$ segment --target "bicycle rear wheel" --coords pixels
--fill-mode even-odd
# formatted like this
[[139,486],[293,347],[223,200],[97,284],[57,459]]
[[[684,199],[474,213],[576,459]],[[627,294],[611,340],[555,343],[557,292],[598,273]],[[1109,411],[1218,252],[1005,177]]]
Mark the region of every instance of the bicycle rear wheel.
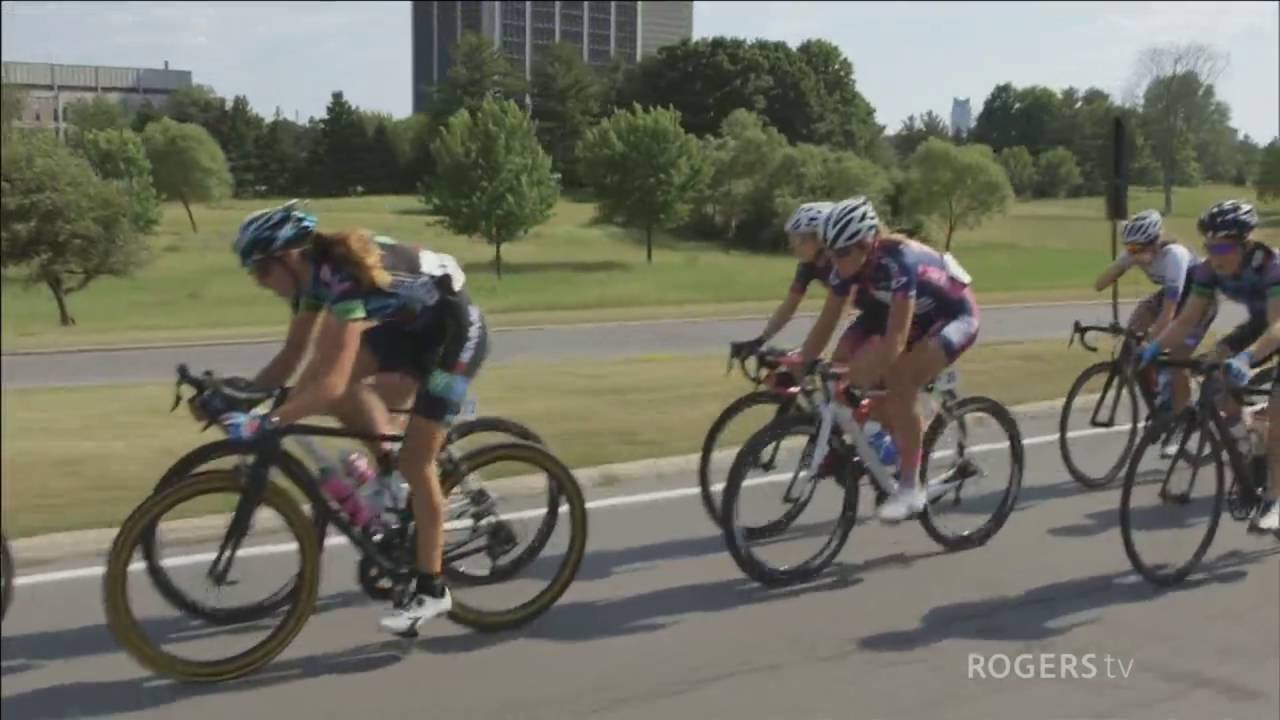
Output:
[[[109,630],[130,656],[147,670],[178,680],[194,682],[219,682],[235,679],[261,668],[282,652],[298,634],[313,611],[319,587],[320,550],[312,521],[293,498],[279,485],[267,483],[259,508],[273,509],[283,520],[282,526],[300,549],[300,565],[285,612],[266,637],[242,652],[206,659],[183,657],[162,648],[151,637],[135,609],[134,599],[146,606],[146,599],[133,597],[129,591],[129,566],[149,530],[155,528],[165,514],[184,502],[220,493],[239,499],[244,485],[234,475],[218,474],[184,482],[150,497],[135,509],[121,526],[108,554],[103,582],[105,613]],[[242,559],[250,554],[241,549],[238,553]]]
[[[1068,472],[1075,481],[1089,489],[1100,489],[1114,481],[1123,470],[1136,440],[1140,426],[1137,394],[1127,375],[1117,369],[1114,361],[1096,363],[1082,371],[1068,392],[1059,421],[1059,442],[1061,454]],[[1108,432],[1113,430],[1122,434],[1123,445],[1118,457],[1110,465],[1103,458],[1100,463],[1095,445],[1084,445],[1080,451],[1073,451],[1072,441],[1074,437]],[[1071,422],[1075,414],[1083,418],[1089,423],[1085,429],[1071,430]]]
[[[486,475],[498,492],[518,495],[522,486],[543,476],[552,488],[545,493],[558,499],[548,506],[538,492],[532,496],[535,501],[529,513],[547,512],[524,551],[509,555],[518,545],[518,537],[492,530],[516,514],[473,515],[455,518],[456,529],[467,533],[462,540],[452,543],[446,538],[445,566],[454,566],[471,557],[487,557],[497,569],[493,572],[459,571],[455,566],[449,573],[454,598],[450,618],[462,625],[484,632],[504,630],[523,626],[546,612],[567,590],[576,576],[584,556],[588,533],[586,502],[580,486],[570,470],[544,446],[514,441],[475,448],[458,459],[456,472],[444,479],[446,500],[460,486],[463,479],[489,468],[495,469]],[[523,575],[540,581],[539,573],[550,575],[545,586],[531,597],[508,606],[484,607],[466,597],[469,588],[499,585]],[[558,564],[544,569],[538,561],[562,517],[569,521],[569,535],[563,555]],[[495,468],[504,463],[523,464],[527,469],[518,475]],[[516,539],[516,545],[508,544],[504,539]]]
[[[856,521],[858,490],[851,463],[835,458],[824,466],[829,474],[811,477],[809,467],[818,431],[817,420],[809,415],[785,415],[755,432],[741,448],[730,471],[723,493],[721,525],[729,554],[744,573],[760,584],[771,587],[785,586],[811,579],[828,567],[845,545]],[[743,506],[755,503],[744,498],[744,489],[758,486],[762,489],[759,494],[766,499],[781,492],[782,501],[764,500],[762,522],[756,523]],[[830,510],[835,516],[833,521],[805,524],[794,532],[789,532],[801,512],[808,507]],[[761,456],[773,456],[778,466],[795,468],[777,475],[749,478],[749,473],[758,468]],[[785,550],[814,535],[826,538],[816,551],[795,553]],[[841,497],[824,497],[814,502],[820,484],[824,495],[836,493]],[[784,508],[782,519],[775,516],[779,503]],[[829,523],[825,531],[812,528]],[[790,560],[797,554],[801,560]],[[828,453],[838,452],[833,446]]]
[[[926,485],[929,501],[919,519],[928,536],[949,551],[983,546],[998,532],[1015,508],[1021,485],[1024,461],[1024,452],[1020,430],[1015,419],[1001,403],[987,397],[974,396],[961,399],[933,418],[924,436],[919,477]],[[962,495],[966,496],[963,510],[959,514],[975,514],[985,518],[975,528],[952,531],[943,520],[947,513],[957,510],[962,505]],[[954,449],[938,447],[949,426],[955,426],[957,439]],[[982,481],[989,477],[995,480],[988,488],[981,487]],[[991,510],[981,509],[990,504]]]
[[[1195,407],[1188,407],[1175,421],[1174,437],[1179,448],[1171,459],[1160,457],[1160,437],[1152,433],[1144,434],[1135,451],[1127,469],[1121,494],[1120,513],[1121,533],[1126,554],[1133,568],[1149,582],[1161,586],[1173,586],[1183,581],[1202,560],[1214,537],[1221,517],[1225,495],[1225,473],[1220,444]],[[1190,552],[1178,551],[1178,557],[1187,557],[1186,561],[1175,564],[1150,560],[1139,547],[1140,544],[1153,554],[1158,539],[1165,540],[1174,532],[1189,529],[1204,533]],[[1158,501],[1155,508],[1137,508],[1138,491],[1154,489],[1150,494]],[[1202,527],[1187,521],[1188,508],[1208,511]],[[1197,482],[1211,482],[1212,498],[1195,499]],[[1204,469],[1211,469],[1212,478],[1203,478]],[[1155,520],[1156,510],[1160,511],[1160,520]]]

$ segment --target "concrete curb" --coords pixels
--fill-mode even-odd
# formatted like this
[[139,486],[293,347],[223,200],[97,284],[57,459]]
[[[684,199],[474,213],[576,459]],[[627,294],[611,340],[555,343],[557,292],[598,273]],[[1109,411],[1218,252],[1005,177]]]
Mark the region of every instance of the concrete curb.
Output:
[[[26,571],[75,558],[104,559],[116,535],[118,528],[102,528],[49,534],[9,540],[17,568]],[[693,475],[697,470],[700,452],[581,468],[575,468],[573,472],[591,500],[592,490],[682,474]],[[213,539],[226,528],[222,516],[208,516],[164,523],[166,541],[181,544]],[[1020,423],[1046,416],[1056,417],[1066,399],[1060,398],[1011,406],[1011,410]],[[279,519],[272,514],[267,525],[279,525]],[[733,449],[725,449],[722,454],[732,453]]]
[[[251,338],[120,345],[94,345],[44,349],[0,351],[0,356],[32,356],[102,352],[120,352],[197,347],[270,344],[283,342],[282,337],[262,338]],[[651,325],[716,321],[731,321],[763,319],[768,315],[760,314],[616,321],[612,322],[594,322],[501,326],[491,328],[491,332],[537,331],[552,329],[568,329],[613,326]],[[1048,301],[1044,302],[986,305],[982,310],[1021,309],[1075,305],[1079,306],[1110,305],[1109,301]],[[816,317],[817,313],[796,313],[796,318]],[[1136,303],[1138,299],[1121,299],[1120,303]]]

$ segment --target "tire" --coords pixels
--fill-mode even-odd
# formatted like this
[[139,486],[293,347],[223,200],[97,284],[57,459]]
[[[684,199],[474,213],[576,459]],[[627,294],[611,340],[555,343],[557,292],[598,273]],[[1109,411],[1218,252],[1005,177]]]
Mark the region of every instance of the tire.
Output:
[[[818,433],[818,424],[813,417],[795,414],[780,417],[755,433],[745,442],[735,459],[725,486],[722,502],[721,526],[728,551],[737,565],[748,577],[767,587],[781,587],[806,581],[815,577],[828,567],[845,545],[856,521],[858,485],[852,478],[851,462],[835,463],[836,481],[843,486],[843,505],[826,542],[818,552],[804,562],[788,567],[772,567],[754,555],[746,545],[748,540],[766,538],[776,533],[762,531],[776,526],[777,520],[761,528],[741,528],[737,522],[738,501],[752,460],[769,446],[789,435],[805,435],[813,439]],[[811,491],[804,503],[813,497]]]
[[[143,552],[148,573],[157,590],[175,609],[216,626],[232,625],[254,621],[272,614],[290,602],[291,585],[286,585],[270,596],[254,603],[224,608],[214,608],[186,596],[170,578],[160,560],[153,527],[148,529],[144,537]],[[202,477],[211,471],[198,471],[201,466],[226,458],[245,455],[244,445],[228,440],[220,440],[193,449],[172,465],[158,482],[152,494],[157,494],[187,479]],[[498,433],[541,444],[541,438],[533,431],[519,422],[495,416],[486,416],[459,422],[451,430],[447,442],[451,444],[484,433]],[[283,462],[280,468],[301,491],[314,475],[297,457],[282,449],[280,453]],[[317,536],[322,552],[327,531],[327,514],[319,507],[315,507],[311,516],[315,518]],[[390,599],[391,591],[377,592],[375,583],[362,583],[370,597],[377,600]]]
[[[254,621],[266,617],[292,602],[293,584],[292,580],[271,595],[257,602],[225,608],[211,607],[186,595],[170,577],[157,549],[154,525],[144,529],[141,544],[147,572],[158,593],[172,606],[184,614],[218,626],[232,625]],[[177,461],[162,477],[153,492],[153,497],[187,482],[214,476],[232,477],[222,470],[197,470],[202,466],[229,457],[248,456],[244,445],[225,439],[195,448]],[[272,467],[281,471],[301,491],[312,478],[312,474],[302,462],[282,448],[278,455],[281,460]],[[314,507],[312,513],[317,541],[323,550],[327,529],[326,514],[322,508]]]
[[794,400],[766,391],[760,391],[747,394],[738,398],[723,410],[710,427],[703,441],[699,463],[699,475],[700,495],[705,510],[717,527],[721,529],[721,506],[712,488],[717,479],[711,477],[711,459],[718,439],[730,422],[745,411],[758,406],[767,405],[779,406],[774,418],[780,417],[790,411],[794,406]]
[[[585,499],[580,486],[570,470],[545,447],[525,442],[513,441],[476,448],[460,457],[457,462],[461,472],[446,479],[445,493],[446,497],[464,477],[490,464],[509,461],[522,461],[542,468],[553,481],[560,499],[556,506],[568,504],[567,514],[571,525],[569,546],[564,560],[546,588],[525,603],[503,610],[479,610],[455,599],[449,617],[459,624],[478,631],[493,632],[516,628],[527,624],[547,611],[563,595],[575,578],[584,556],[588,533],[588,522]],[[552,529],[559,519],[559,512],[550,515]]]
[[105,612],[108,628],[127,653],[144,668],[172,679],[190,682],[218,682],[236,679],[263,667],[283,651],[299,633],[313,611],[318,593],[320,566],[320,548],[312,521],[297,502],[279,485],[267,483],[261,503],[278,511],[301,550],[302,568],[291,592],[287,611],[276,628],[261,642],[238,655],[214,660],[199,661],[179,658],[153,645],[132,613],[128,593],[129,564],[145,535],[168,510],[187,500],[216,492],[240,493],[242,485],[236,477],[223,473],[180,483],[169,489],[149,497],[131,513],[121,526],[108,554],[103,583]]
[[[986,544],[1003,526],[1015,508],[1020,491],[1025,459],[1024,450],[1020,429],[1015,419],[1005,406],[989,397],[971,396],[962,399],[952,405],[949,413],[937,413],[930,423],[923,437],[920,477],[928,477],[928,465],[931,452],[949,421],[953,419],[963,419],[966,415],[982,413],[994,419],[1008,439],[1011,449],[1011,463],[1009,483],[996,510],[986,522],[975,530],[959,534],[949,534],[935,524],[933,512],[934,503],[929,503],[919,517],[920,523],[930,538],[945,549],[954,551],[975,548]],[[938,500],[948,497],[949,493]]]
[[[1187,563],[1169,572],[1158,571],[1142,559],[1135,544],[1131,505],[1133,490],[1136,484],[1137,471],[1145,454],[1152,449],[1159,454],[1160,446],[1159,437],[1151,434],[1144,435],[1134,452],[1127,469],[1122,489],[1120,507],[1120,525],[1125,552],[1133,568],[1149,582],[1160,587],[1170,587],[1181,583],[1199,565],[1211,544],[1219,524],[1226,495],[1225,472],[1222,449],[1216,436],[1200,419],[1195,407],[1185,410],[1176,423],[1180,436],[1189,426],[1198,427],[1197,438],[1204,438],[1210,451],[1206,457],[1211,457],[1214,470],[1215,496],[1206,533]],[[1191,456],[1191,452],[1177,452],[1171,462],[1184,462]]]
[[1097,399],[1100,404],[1106,399],[1113,398],[1112,392],[1119,391],[1121,395],[1116,406],[1117,411],[1126,401],[1135,423],[1130,427],[1123,450],[1113,466],[1100,475],[1091,474],[1080,468],[1070,450],[1068,422],[1077,399],[1088,382],[1097,376],[1112,374],[1114,362],[1108,361],[1095,364],[1085,369],[1075,381],[1066,398],[1059,421],[1059,444],[1062,457],[1069,474],[1078,483],[1087,488],[1094,489],[1104,488],[1116,479],[1123,470],[1136,441],[1141,423],[1138,413],[1138,401],[1135,389],[1128,376],[1120,372],[1115,372],[1111,388],[1104,387],[1104,394]]
[[0,532],[0,584],[0,621],[6,615],[13,597],[15,576],[15,569],[10,546],[5,535]]

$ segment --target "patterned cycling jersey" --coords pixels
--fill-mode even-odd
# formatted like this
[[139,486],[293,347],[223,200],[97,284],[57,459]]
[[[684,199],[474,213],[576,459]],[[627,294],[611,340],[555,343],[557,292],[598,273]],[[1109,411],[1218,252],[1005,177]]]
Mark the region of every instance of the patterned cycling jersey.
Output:
[[1192,274],[1192,292],[1198,296],[1212,298],[1216,292],[1221,292],[1225,297],[1246,307],[1250,321],[1265,321],[1267,314],[1267,303],[1271,298],[1280,297],[1280,261],[1275,250],[1261,243],[1251,242],[1245,250],[1240,273],[1232,277],[1223,277],[1214,272],[1210,263],[1206,261],[1195,268]]
[[832,267],[828,258],[822,257],[818,261],[798,263],[791,287],[790,292],[794,294],[804,294],[812,282],[816,280],[825,287],[830,288],[830,280]]
[[865,312],[887,312],[894,297],[915,298],[913,318],[917,320],[924,316],[953,318],[973,311],[966,294],[967,280],[957,277],[942,254],[918,242],[886,239],[881,241],[858,273],[848,279],[841,279],[833,267],[830,280],[832,293],[846,298],[856,286],[855,306]]
[[390,274],[392,281],[388,289],[374,288],[365,290],[357,277],[337,264],[318,258],[314,265],[311,287],[298,304],[300,310],[327,310],[343,320],[359,320],[390,321],[397,324],[417,325],[443,297],[460,294],[466,278],[454,257],[400,244],[386,236],[375,236],[375,240],[379,246],[383,268]]
[[[1200,263],[1190,250],[1179,244],[1172,243],[1161,248],[1151,264],[1145,267],[1139,266],[1151,282],[1162,287],[1164,296],[1169,299],[1178,300],[1190,284],[1190,272]],[[1126,253],[1119,258],[1120,266],[1126,270],[1134,265],[1130,255]]]

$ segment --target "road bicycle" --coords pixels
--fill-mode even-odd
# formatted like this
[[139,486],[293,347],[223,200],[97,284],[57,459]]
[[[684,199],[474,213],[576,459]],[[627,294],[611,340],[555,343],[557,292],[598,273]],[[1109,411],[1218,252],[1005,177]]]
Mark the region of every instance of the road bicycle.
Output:
[[[732,344],[725,372],[727,376],[736,361],[742,374],[753,386],[753,390],[735,399],[713,421],[703,441],[698,466],[700,494],[704,509],[719,529],[721,518],[721,505],[716,485],[728,474],[728,462],[721,466],[717,461],[731,456],[741,444],[735,439],[746,434],[746,429],[730,428],[731,424],[758,408],[765,408],[766,422],[796,411],[807,411],[807,396],[800,392],[800,387],[791,373],[781,369],[787,350],[775,347],[763,347],[748,353],[739,352]],[[748,370],[748,364],[754,360],[754,367]],[[729,447],[717,447],[723,441]],[[759,425],[751,425],[750,430],[758,429]]]
[[[865,478],[879,500],[891,495],[896,488],[893,470],[882,464],[860,422],[846,417],[865,400],[884,395],[884,391],[844,388],[844,408],[836,398],[846,368],[824,363],[801,383],[815,411],[783,415],[752,435],[736,455],[723,495],[721,524],[730,555],[745,574],[765,586],[783,586],[811,579],[827,568],[844,546],[856,524],[860,481]],[[979,396],[961,397],[956,390],[959,380],[958,370],[949,367],[921,390],[937,409],[923,436],[920,477],[925,480],[928,503],[918,519],[928,535],[948,551],[983,546],[998,532],[1014,509],[1021,486],[1024,453],[1020,429],[1006,407],[991,398]],[[751,527],[739,520],[743,488],[777,479],[788,480],[781,502],[785,506],[808,505],[821,482],[829,480],[837,486],[841,505],[820,549],[802,561],[777,565],[761,557],[751,543],[774,544],[783,528],[775,520]],[[944,512],[958,508],[965,498],[966,485],[999,472],[999,465],[979,460],[981,452],[1008,449],[1008,474],[991,513],[978,527],[953,533],[938,520]],[[792,437],[803,442],[800,450],[785,453],[797,464],[789,477],[747,480],[748,472],[760,466],[762,457],[776,458],[781,444]],[[952,424],[957,432],[954,450],[932,452]],[[980,428],[995,430],[1001,438],[991,443],[972,443],[970,436]]]
[[[343,508],[327,498],[311,471],[281,446],[284,439],[297,436],[341,438],[399,442],[403,434],[368,436],[343,429],[296,423],[247,441],[236,441],[242,452],[252,457],[245,472],[217,472],[186,479],[149,496],[123,521],[108,554],[103,582],[107,627],[133,660],[151,671],[182,681],[217,682],[239,678],[266,665],[292,643],[314,610],[318,594],[321,554],[316,518],[308,515],[295,495],[299,492],[322,521],[338,529],[359,552],[362,564],[376,566],[382,578],[390,579],[392,596],[402,600],[413,586],[416,536],[410,501],[396,511],[396,523],[374,534],[358,526]],[[261,551],[241,546],[258,510],[271,509],[282,519],[280,526],[300,552],[300,567],[279,614],[254,619],[274,623],[270,633],[247,650],[226,657],[204,658],[181,657],[153,643],[136,612],[127,585],[131,560],[167,513],[184,502],[219,494],[230,496],[234,508],[218,548],[204,574],[216,584],[226,582],[239,553],[251,557]],[[569,542],[563,558],[551,574],[546,587],[526,601],[506,608],[482,609],[455,597],[449,619],[475,630],[490,632],[523,626],[548,610],[567,590],[582,563],[587,537],[587,512],[582,490],[570,470],[544,446],[515,440],[480,446],[441,466],[441,481],[447,497],[462,486],[463,480],[499,463],[525,463],[534,471],[516,476],[514,480],[544,476],[554,488],[553,526],[563,512],[569,523]],[[489,530],[500,518],[495,511],[485,515],[469,507],[459,515],[446,518],[446,529],[461,524],[468,533],[461,541],[444,544],[444,563],[448,566],[477,555],[495,554]],[[463,584],[484,585],[508,579],[502,574],[491,579],[462,575]],[[287,482],[271,482],[268,472],[280,472]]]
[[[288,603],[293,580],[261,600],[239,605],[213,606],[187,593],[168,575],[152,525],[145,531],[142,548],[146,569],[157,591],[174,607],[185,614],[216,625],[240,624],[269,615]],[[211,419],[229,411],[246,411],[270,402],[273,410],[282,405],[291,389],[287,387],[276,390],[257,388],[240,378],[219,378],[208,372],[194,377],[185,365],[178,366],[173,411],[182,401],[182,390],[189,388],[195,392],[187,401],[195,416],[205,419],[205,429],[214,424]],[[225,460],[236,461],[235,472],[246,472],[249,458],[242,443],[224,439],[199,446],[185,454],[164,473],[152,492],[157,494],[185,480],[227,471],[210,467]],[[541,445],[545,443],[534,431],[515,421],[498,417],[474,417],[474,402],[450,431],[438,460],[442,467],[457,467],[458,444],[470,438],[494,434]],[[522,553],[490,569],[490,579],[515,575],[540,552],[554,528],[550,513],[530,539],[531,553]],[[449,515],[459,515],[467,511],[484,513],[495,501],[476,476],[463,478],[461,497],[450,504]],[[390,586],[375,563],[362,559],[357,566],[357,581],[369,597],[376,600],[390,599]],[[327,456],[308,435],[299,435],[289,438],[311,462],[312,467],[340,466],[339,457]],[[496,549],[512,545],[516,540],[508,522],[499,519],[489,528],[490,541]],[[323,552],[329,515],[313,508],[317,534]],[[449,579],[459,579],[467,571],[448,565],[443,569]],[[554,508],[559,499],[552,484],[548,491],[548,508]],[[392,414],[407,414],[407,410],[393,410]]]
[[[1068,348],[1078,339],[1082,347],[1094,353],[1099,349],[1088,341],[1088,333],[1099,332],[1122,339],[1110,360],[1098,362],[1084,369],[1073,383],[1066,397],[1059,420],[1059,447],[1066,469],[1075,481],[1089,489],[1100,489],[1112,483],[1124,469],[1141,431],[1159,433],[1166,442],[1171,431],[1172,407],[1160,400],[1155,371],[1135,371],[1135,363],[1145,335],[1113,322],[1106,325],[1083,325],[1077,320],[1073,325]],[[1099,456],[1095,442],[1085,449],[1072,443],[1087,434],[1070,431],[1070,421],[1079,403],[1096,402],[1089,416],[1089,427],[1101,432],[1112,430],[1126,432],[1120,452],[1113,463],[1099,473],[1081,467]],[[1276,370],[1269,368],[1254,377],[1249,383],[1259,386],[1269,383]],[[1102,389],[1095,397],[1085,389],[1102,376]],[[1145,413],[1139,421],[1139,400]]]
[[[1246,457],[1228,431],[1225,417],[1219,408],[1219,401],[1228,394],[1243,406],[1262,398],[1264,403],[1273,390],[1253,383],[1240,388],[1229,388],[1221,371],[1226,362],[1202,358],[1183,360],[1157,358],[1152,364],[1158,367],[1185,368],[1202,380],[1197,397],[1172,422],[1179,450],[1169,462],[1156,494],[1162,506],[1186,506],[1191,504],[1194,490],[1202,469],[1209,468],[1214,492],[1207,523],[1201,528],[1204,534],[1186,562],[1175,566],[1168,563],[1148,562],[1138,550],[1139,520],[1145,520],[1151,510],[1136,510],[1133,506],[1134,492],[1146,478],[1139,470],[1147,453],[1157,445],[1152,434],[1145,434],[1134,451],[1125,476],[1120,503],[1121,533],[1126,554],[1132,566],[1150,583],[1161,586],[1172,586],[1182,582],[1201,562],[1215,536],[1224,505],[1235,521],[1249,520],[1260,506],[1268,472],[1265,448]],[[1191,477],[1185,481],[1172,479],[1181,464]],[[1229,465],[1232,479],[1228,487],[1224,465]],[[1197,445],[1194,453],[1181,452],[1193,442]],[[1167,524],[1159,524],[1154,529],[1171,529]],[[1260,444],[1265,445],[1265,433]]]

